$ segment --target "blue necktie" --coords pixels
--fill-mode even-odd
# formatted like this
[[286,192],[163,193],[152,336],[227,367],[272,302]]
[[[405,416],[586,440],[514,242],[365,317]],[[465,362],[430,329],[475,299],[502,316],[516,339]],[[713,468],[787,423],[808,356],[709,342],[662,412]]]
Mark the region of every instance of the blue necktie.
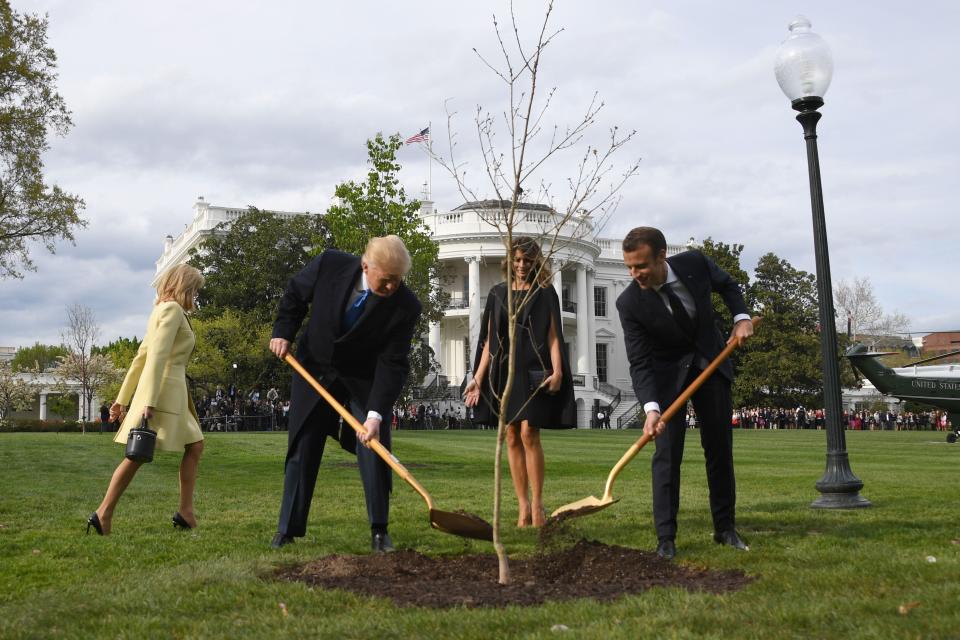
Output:
[[365,289],[357,300],[351,305],[347,309],[344,315],[343,322],[343,327],[347,332],[354,326],[361,316],[365,305],[370,293],[370,289]]

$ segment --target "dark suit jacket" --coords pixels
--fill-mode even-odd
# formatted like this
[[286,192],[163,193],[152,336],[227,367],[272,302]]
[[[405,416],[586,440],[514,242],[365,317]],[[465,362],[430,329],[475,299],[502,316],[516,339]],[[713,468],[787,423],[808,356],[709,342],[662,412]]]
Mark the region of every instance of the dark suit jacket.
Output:
[[[337,383],[368,410],[377,411],[387,420],[406,380],[409,370],[408,354],[422,305],[403,282],[394,294],[385,298],[371,294],[357,323],[348,332],[342,327],[343,315],[353,285],[361,275],[361,258],[336,250],[328,250],[312,260],[305,268],[291,278],[280,301],[272,336],[293,342],[307,312],[311,311],[310,319],[297,344],[296,355],[301,364],[328,389]],[[321,397],[297,373],[293,374],[289,428],[291,432],[298,431]],[[352,430],[346,429],[344,434],[352,437]],[[345,448],[350,448],[348,443],[341,441]]]
[[[642,289],[634,280],[617,299],[617,307],[623,329],[632,380],[637,398],[641,404],[654,401],[659,403],[663,412],[678,395],[698,354],[708,361],[713,360],[725,346],[726,341],[717,328],[710,293],[717,292],[723,299],[733,315],[748,313],[739,286],[733,278],[699,251],[687,251],[667,259],[673,270],[693,296],[696,307],[696,334],[693,340],[681,329],[657,292],[651,289]],[[717,371],[732,382],[733,372],[729,362],[725,362]]]

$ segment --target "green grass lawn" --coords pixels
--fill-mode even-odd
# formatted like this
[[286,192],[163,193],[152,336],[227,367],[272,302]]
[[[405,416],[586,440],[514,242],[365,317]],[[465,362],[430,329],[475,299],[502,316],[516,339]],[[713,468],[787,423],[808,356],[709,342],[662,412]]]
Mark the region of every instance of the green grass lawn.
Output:
[[[0,434],[0,638],[507,638],[512,637],[639,638],[960,638],[960,445],[947,445],[942,433],[847,432],[847,444],[854,472],[866,483],[863,493],[875,505],[868,509],[835,512],[810,509],[825,462],[825,432],[797,431],[735,432],[738,491],[738,528],[752,547],[747,554],[713,544],[702,459],[696,434],[689,432],[676,561],[712,568],[738,568],[757,578],[747,589],[721,597],[663,588],[604,604],[584,600],[536,607],[492,610],[403,610],[384,600],[263,579],[277,567],[332,553],[366,553],[370,542],[358,472],[331,440],[320,474],[307,537],[280,551],[270,550],[281,494],[285,434],[210,434],[197,492],[198,531],[176,533],[169,522],[177,500],[176,455],[163,454],[143,468],[119,505],[110,538],[83,535],[86,516],[97,506],[123,450],[103,434]],[[463,509],[491,518],[493,432],[399,432],[395,435],[395,452],[433,496],[438,509]],[[640,432],[543,432],[547,464],[546,502],[550,508],[601,492],[608,471]],[[613,492],[623,500],[602,512],[573,521],[576,535],[608,543],[651,550],[655,544],[650,504],[648,449],[621,473]],[[469,541],[430,530],[424,501],[396,478],[390,531],[397,546],[431,554],[493,552],[490,543]],[[537,532],[505,527],[505,542],[512,555],[531,554],[536,548]],[[505,523],[516,521],[515,499],[505,484]],[[906,616],[897,612],[900,605],[919,602]],[[566,625],[568,632],[550,631],[556,624]]]

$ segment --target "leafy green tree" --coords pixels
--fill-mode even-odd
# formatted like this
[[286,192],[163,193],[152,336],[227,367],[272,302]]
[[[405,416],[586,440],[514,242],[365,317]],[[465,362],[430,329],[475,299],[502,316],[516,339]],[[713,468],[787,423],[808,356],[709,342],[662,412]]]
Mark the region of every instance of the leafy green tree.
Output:
[[47,396],[47,415],[49,420],[55,416],[65,420],[76,420],[78,416],[78,408],[80,401],[78,393],[64,393],[62,394],[52,394]]
[[132,338],[119,337],[115,340],[103,346],[94,346],[91,350],[91,354],[99,354],[108,357],[115,367],[123,370],[127,369],[138,351],[142,341],[135,336]]
[[[742,350],[741,367],[734,385],[734,402],[738,405],[764,405],[784,407],[808,406],[819,407],[823,405],[822,357],[820,343],[816,281],[812,274],[797,269],[771,252],[760,258],[748,294],[754,308],[762,317],[762,323],[756,334]],[[841,386],[853,386],[857,381],[846,358],[840,357]],[[837,353],[844,353],[842,340]]]
[[59,357],[66,355],[69,351],[65,345],[45,345],[38,342],[30,347],[22,347],[17,350],[10,364],[14,372],[35,372],[40,373],[52,369],[57,365]]
[[22,277],[21,270],[34,270],[29,250],[32,243],[40,242],[53,254],[56,241],[63,239],[73,242],[75,229],[87,226],[79,214],[84,206],[82,199],[44,182],[41,154],[49,148],[48,133],[65,135],[72,124],[65,102],[56,90],[56,53],[47,44],[48,20],[44,17],[14,12],[7,0],[0,0],[0,277]]
[[[336,186],[335,194],[339,202],[327,210],[326,219],[334,247],[361,256],[370,237],[395,234],[403,240],[412,258],[412,267],[404,282],[422,303],[423,311],[414,335],[421,336],[426,335],[430,323],[442,321],[447,297],[440,284],[441,276],[438,258],[439,248],[432,239],[430,230],[418,214],[420,201],[409,200],[397,177],[400,166],[396,159],[397,150],[404,144],[398,133],[386,138],[379,132],[373,139],[367,141],[369,171],[364,182],[347,181]],[[410,354],[411,370],[405,390],[405,396],[413,385],[419,385],[429,373],[437,369],[435,355],[424,340],[415,338]]]
[[272,322],[255,322],[249,315],[228,309],[218,316],[211,318],[195,318],[192,323],[196,338],[196,345],[188,366],[188,373],[198,389],[211,395],[218,385],[236,384],[240,390],[249,390],[257,385],[264,391],[271,386],[288,388],[290,375],[288,370],[267,348],[272,331]]
[[[701,245],[700,250],[739,283],[746,299],[748,309],[752,308],[751,302],[749,298],[749,275],[742,269],[740,260],[745,245],[739,244],[728,244],[714,240],[708,236]],[[712,293],[712,301],[718,330],[724,336],[728,336],[733,325],[732,316],[722,298],[719,294]],[[739,370],[739,362],[741,355],[738,349],[730,356],[730,360],[735,370]]]
[[[749,274],[741,267],[741,256],[745,246],[741,244],[729,244],[714,240],[708,236],[699,248],[705,255],[711,259],[721,268],[732,276],[734,280],[740,284],[746,297],[749,293]],[[718,294],[713,294],[714,306],[718,316],[724,318],[724,326],[730,326],[732,322],[732,317]]]
[[288,279],[308,262],[313,254],[326,247],[329,242],[324,216],[307,214],[292,216],[281,216],[252,207],[233,222],[220,223],[200,248],[191,251],[189,263],[200,270],[206,278],[206,284],[199,293],[197,317],[209,319],[220,316],[227,309],[239,312],[258,323],[272,322]]
[[94,346],[91,350],[91,355],[101,355],[109,359],[119,374],[115,380],[101,386],[97,391],[100,397],[109,404],[117,397],[125,373],[140,347],[141,342],[137,337],[129,338],[120,337],[104,346]]
[[819,363],[819,338],[817,334],[817,301],[814,275],[793,268],[787,261],[769,253],[761,257],[755,270],[755,278],[748,292],[755,310],[763,317],[761,328],[742,350],[741,367],[734,385],[734,400],[737,405],[767,405],[785,407],[795,407],[800,404],[817,406],[816,398],[822,385]]

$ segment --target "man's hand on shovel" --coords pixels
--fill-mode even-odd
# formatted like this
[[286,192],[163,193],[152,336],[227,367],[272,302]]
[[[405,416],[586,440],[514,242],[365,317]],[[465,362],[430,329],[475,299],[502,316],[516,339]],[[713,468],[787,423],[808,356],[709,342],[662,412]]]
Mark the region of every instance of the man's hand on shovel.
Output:
[[366,434],[358,434],[358,438],[364,445],[369,447],[368,442],[371,440],[379,440],[379,433],[381,421],[374,417],[369,417],[363,424]]
[[739,344],[741,345],[750,337],[754,334],[754,324],[752,320],[748,319],[743,319],[736,323],[733,328],[729,339],[728,339],[727,344],[735,340],[740,340]]
[[289,341],[282,338],[272,338],[269,344],[269,349],[282,361],[289,351],[290,343]]
[[647,412],[643,429],[644,433],[650,436],[651,439],[654,439],[660,435],[666,428],[666,424],[661,419],[661,413],[658,411],[652,410]]

